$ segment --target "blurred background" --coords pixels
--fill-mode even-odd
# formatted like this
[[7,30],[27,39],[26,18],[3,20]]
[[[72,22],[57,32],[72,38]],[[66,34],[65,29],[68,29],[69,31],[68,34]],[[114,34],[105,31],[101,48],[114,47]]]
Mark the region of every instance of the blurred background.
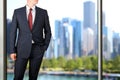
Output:
[[[97,80],[98,76],[97,72],[98,70],[98,36],[97,11],[97,0],[46,0],[39,0],[39,3],[36,5],[44,9],[47,9],[50,21],[50,23],[52,31],[52,36],[50,44],[48,49],[45,53],[42,65],[40,69],[38,80],[54,80],[52,79],[59,80]],[[104,80],[119,80],[120,74],[120,65],[117,63],[120,63],[120,59],[119,55],[120,55],[119,51],[120,47],[119,42],[120,44],[119,27],[118,29],[119,23],[120,22],[116,22],[116,19],[120,16],[112,13],[112,12],[117,13],[117,12],[112,11],[112,9],[118,11],[116,5],[115,1],[111,0],[108,4],[108,0],[104,0],[103,3],[103,17],[102,15],[103,21],[102,29],[103,35],[102,34],[103,40],[103,52],[102,50],[103,56],[103,74]],[[11,22],[14,9],[25,6],[26,5],[26,1],[16,0],[7,0],[7,30],[7,35],[6,33],[7,39],[7,80],[12,80],[14,75],[13,76],[14,62],[10,59],[9,54],[9,31],[11,26]],[[24,80],[28,80],[28,69],[27,69],[25,75]],[[113,5],[115,6],[110,6]],[[28,68],[29,66],[26,67]]]
[[[117,80],[120,80],[120,22],[119,23],[120,14],[119,16],[120,12],[118,9],[118,7],[120,7],[119,3],[117,2],[120,0],[113,0],[107,1],[109,0],[103,0],[103,5],[102,3],[103,10],[102,14],[104,15],[102,16],[103,20],[101,21],[103,21],[102,30],[103,31],[102,38],[103,45],[102,49],[103,49],[102,53],[103,57],[102,56],[103,62],[102,60],[103,66],[102,64],[103,71],[103,75],[107,76],[105,77],[110,76],[119,77]],[[110,73],[111,74],[106,74],[106,73]]]

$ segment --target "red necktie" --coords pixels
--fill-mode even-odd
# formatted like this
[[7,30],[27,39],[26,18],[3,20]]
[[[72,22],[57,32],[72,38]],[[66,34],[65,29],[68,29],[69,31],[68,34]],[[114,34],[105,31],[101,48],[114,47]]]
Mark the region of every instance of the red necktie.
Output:
[[28,21],[30,29],[31,31],[32,29],[32,11],[31,7],[29,13],[28,17]]

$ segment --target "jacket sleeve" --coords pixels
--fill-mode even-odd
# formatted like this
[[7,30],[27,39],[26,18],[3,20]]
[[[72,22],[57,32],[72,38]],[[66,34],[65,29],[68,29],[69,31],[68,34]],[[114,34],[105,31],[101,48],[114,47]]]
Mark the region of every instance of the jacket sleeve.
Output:
[[16,11],[15,9],[12,19],[12,24],[10,28],[10,55],[12,53],[16,53],[16,49],[15,45],[17,32],[17,22]]
[[46,10],[45,11],[45,24],[44,29],[45,39],[45,43],[44,48],[46,51],[48,47],[50,42],[51,36],[51,30],[49,22],[49,18]]

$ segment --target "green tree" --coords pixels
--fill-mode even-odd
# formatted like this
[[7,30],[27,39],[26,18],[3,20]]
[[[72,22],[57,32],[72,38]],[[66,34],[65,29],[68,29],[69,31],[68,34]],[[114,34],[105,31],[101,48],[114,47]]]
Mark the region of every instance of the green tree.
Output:
[[64,68],[66,64],[66,61],[64,57],[61,56],[57,58],[58,63],[58,67]]
[[114,59],[108,60],[103,60],[103,65],[106,65],[104,66],[103,66],[103,70],[107,72],[114,73],[120,73],[120,63],[119,65],[120,61],[120,56],[116,56]]
[[75,61],[76,69],[80,69],[79,70],[83,69],[83,62],[81,58],[76,58]]
[[51,66],[50,60],[48,59],[43,59],[42,65],[40,65],[44,68],[50,68]]
[[95,54],[94,56],[90,56],[91,61],[92,65],[92,70],[93,70],[97,71],[98,69],[98,58]]
[[116,69],[120,71],[120,56],[116,56],[113,60],[113,68]]
[[114,61],[111,60],[107,61],[106,65],[107,63],[107,69],[109,69],[109,70],[113,68],[113,62]]
[[50,58],[51,68],[57,68],[58,67],[58,63],[57,59],[53,58],[51,60]]
[[88,70],[92,70],[92,62],[89,56],[85,57],[82,57],[83,61],[83,67]]
[[65,70],[71,71],[75,69],[76,67],[75,61],[72,59],[71,59],[67,61],[65,68]]

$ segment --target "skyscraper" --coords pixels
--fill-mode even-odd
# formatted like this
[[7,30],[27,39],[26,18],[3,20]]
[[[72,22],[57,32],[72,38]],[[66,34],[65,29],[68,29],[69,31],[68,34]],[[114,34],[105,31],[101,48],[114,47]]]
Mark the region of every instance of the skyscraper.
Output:
[[111,29],[105,26],[103,26],[103,57],[108,60],[112,58],[111,55],[112,57],[113,47],[113,33]]
[[81,49],[82,33],[82,28],[81,21],[75,19],[71,19],[66,17],[67,18],[63,18],[61,21],[57,20],[55,22],[55,38],[54,42],[55,44],[54,48],[55,46],[54,51],[56,55],[57,53],[57,57],[62,56],[63,56],[67,59],[71,59],[73,58],[80,57],[81,55]]
[[68,59],[72,59],[73,57],[72,58],[73,52],[73,26],[69,23],[71,23],[71,19],[69,18],[64,18],[62,19],[63,25],[63,26],[65,29],[65,49],[66,47],[65,53],[65,57]]
[[83,49],[84,53],[81,55],[86,56],[95,54],[94,53],[94,34],[92,29],[90,28],[86,28],[85,30],[84,28],[83,35],[83,41],[84,39],[83,44]]
[[60,38],[61,32],[60,34],[61,28],[61,21],[57,20],[55,22],[55,34],[54,45],[54,49],[55,57],[57,58],[59,56],[60,52],[59,50],[60,46]]
[[84,28],[90,27],[90,28],[94,29],[95,25],[95,3],[90,1],[86,1],[85,3],[84,1],[84,12],[83,10],[84,14],[84,22],[83,20],[84,24]]
[[71,25],[73,28],[73,58],[80,57],[81,55],[81,49],[82,35],[82,27],[81,22],[75,19],[73,20],[71,20]]
[[120,38],[119,33],[115,32],[113,32],[113,49],[112,58],[116,57],[116,56],[120,55]]
[[64,55],[67,59],[67,57],[69,53],[69,46],[70,48],[69,43],[70,43],[69,38],[69,32],[68,28],[70,25],[69,26],[70,19],[68,18],[63,18],[62,21],[63,34],[64,43],[63,41],[64,45]]

